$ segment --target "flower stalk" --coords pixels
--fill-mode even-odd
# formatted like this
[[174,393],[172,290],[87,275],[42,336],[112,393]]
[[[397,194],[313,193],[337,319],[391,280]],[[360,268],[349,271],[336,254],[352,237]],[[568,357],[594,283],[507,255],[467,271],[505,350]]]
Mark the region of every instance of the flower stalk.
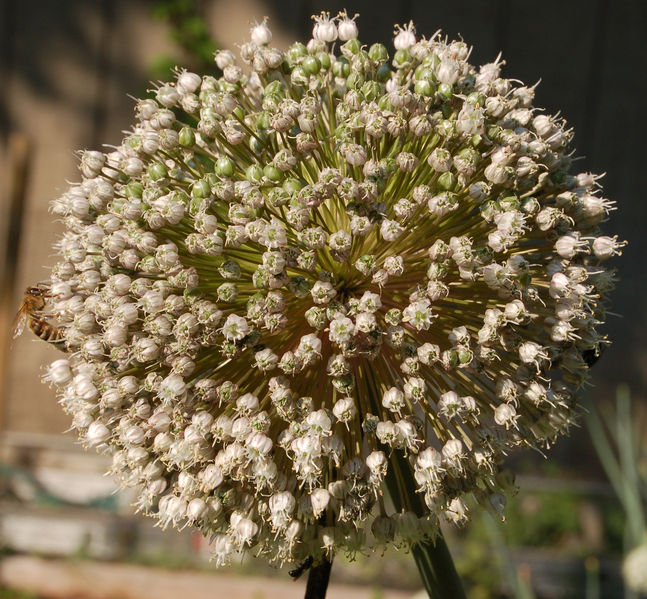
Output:
[[325,599],[326,593],[328,587],[332,565],[332,561],[324,558],[318,563],[312,566],[309,571],[305,595],[305,599]]
[[[433,539],[424,540],[412,546],[411,550],[417,566],[426,591],[431,599],[466,599],[465,591],[442,533],[440,529]],[[416,491],[416,487],[409,464],[403,456],[394,452],[391,456],[391,463],[393,467],[388,473],[385,481],[389,496],[396,510],[401,512],[408,509],[419,516],[424,518],[425,512],[423,504]]]

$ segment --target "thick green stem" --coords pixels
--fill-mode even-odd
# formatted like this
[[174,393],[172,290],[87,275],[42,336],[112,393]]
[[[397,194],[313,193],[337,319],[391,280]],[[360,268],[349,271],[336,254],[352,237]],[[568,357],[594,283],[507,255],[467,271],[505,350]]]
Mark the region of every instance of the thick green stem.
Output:
[[[450,553],[440,530],[435,540],[416,544],[411,550],[427,592],[432,599],[467,599],[459,576],[456,570]],[[420,517],[425,514],[424,506],[418,494],[409,463],[405,457],[396,450],[391,453],[390,467],[387,474],[386,483],[389,494],[396,510],[410,510]]]
[[305,596],[305,599],[325,599],[327,589],[331,572],[332,562],[326,559],[324,559],[310,568],[308,578]]

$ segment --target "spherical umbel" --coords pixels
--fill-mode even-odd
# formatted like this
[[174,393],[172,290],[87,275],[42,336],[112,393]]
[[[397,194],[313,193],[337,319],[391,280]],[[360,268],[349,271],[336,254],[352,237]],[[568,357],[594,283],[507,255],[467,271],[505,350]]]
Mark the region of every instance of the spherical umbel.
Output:
[[[162,526],[195,526],[212,538],[218,564],[248,548],[282,563],[392,543],[404,547],[435,535],[441,515],[459,524],[467,520],[467,497],[499,512],[510,478],[502,469],[503,458],[514,448],[543,446],[567,431],[577,414],[576,392],[588,379],[587,358],[607,342],[596,330],[605,318],[604,297],[614,285],[606,260],[620,252],[624,244],[598,230],[614,203],[602,197],[597,176],[571,173],[571,132],[562,120],[533,107],[534,89],[501,76],[501,61],[474,68],[466,43],[419,36],[411,24],[396,29],[392,59],[383,45],[361,46],[354,17],[316,16],[312,40],[292,45],[285,54],[274,48],[266,19],[252,28],[251,39],[240,47],[242,64],[229,50],[215,54],[221,78],[182,71],[136,106],[137,123],[115,151],[82,153],[82,180],[53,202],[52,210],[66,225],[51,276],[51,311],[64,331],[69,356],[53,363],[47,372],[84,443],[113,456],[112,472],[126,485],[140,487],[138,509],[158,517]],[[405,456],[428,513],[390,512],[381,496],[394,453]]]

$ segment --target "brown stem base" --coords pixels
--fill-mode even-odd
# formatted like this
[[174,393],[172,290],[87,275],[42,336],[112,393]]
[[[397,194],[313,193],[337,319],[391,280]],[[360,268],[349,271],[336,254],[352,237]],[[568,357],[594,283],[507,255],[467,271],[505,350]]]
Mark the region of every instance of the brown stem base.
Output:
[[325,599],[327,589],[330,577],[332,562],[326,559],[324,559],[310,568],[307,583],[305,595],[305,599]]

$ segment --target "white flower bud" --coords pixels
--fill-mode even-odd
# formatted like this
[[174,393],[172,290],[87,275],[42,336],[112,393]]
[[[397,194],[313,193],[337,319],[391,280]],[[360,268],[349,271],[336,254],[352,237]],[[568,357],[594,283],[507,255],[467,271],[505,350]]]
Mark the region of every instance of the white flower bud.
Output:
[[393,43],[396,50],[405,50],[416,44],[415,30],[412,21],[403,28],[397,26]]
[[235,314],[232,314],[228,316],[222,329],[223,334],[226,339],[232,341],[239,341],[245,337],[249,333],[250,329],[246,319]]
[[174,398],[182,396],[186,390],[186,384],[181,376],[177,374],[170,374],[161,381],[158,395],[163,398]]
[[329,43],[335,41],[337,38],[337,28],[333,20],[331,20],[328,13],[322,12],[320,16],[314,17],[315,21],[315,24],[313,28],[313,39],[317,41]]
[[357,39],[358,33],[358,29],[354,19],[357,17],[349,18],[344,10],[343,11],[338,17],[338,23],[337,28],[340,41],[347,41],[353,39]]
[[393,242],[401,236],[404,231],[404,229],[397,221],[393,221],[385,218],[382,222],[380,229],[381,234],[385,241],[389,242]]
[[106,441],[110,438],[111,434],[109,429],[101,422],[95,421],[90,424],[87,431],[86,436],[87,441],[90,446],[96,446]]
[[325,489],[315,489],[310,495],[310,499],[312,503],[312,507],[314,515],[317,518],[325,511],[330,501],[330,493]]
[[357,414],[357,409],[355,401],[353,398],[347,397],[349,398],[342,398],[335,403],[332,410],[334,415],[340,422],[347,423],[354,419]]
[[177,77],[177,86],[178,90],[182,93],[189,94],[196,92],[199,88],[203,79],[198,75],[194,73],[188,71],[184,71]]
[[134,425],[127,428],[124,432],[123,438],[126,443],[134,445],[140,445],[145,439],[145,432],[138,426]]
[[511,427],[516,427],[516,422],[519,418],[513,405],[505,403],[498,405],[494,412],[494,419],[496,423],[509,429]]
[[404,393],[395,387],[392,387],[383,394],[382,403],[383,406],[390,411],[400,414],[402,409],[405,408]]
[[615,255],[622,255],[620,250],[627,242],[617,242],[617,236],[612,237],[604,236],[599,236],[593,242],[593,251],[596,257],[601,260],[605,260]]
[[47,373],[44,378],[51,381],[57,385],[62,385],[68,383],[72,378],[72,373],[70,367],[69,361],[65,359],[60,359],[51,363],[48,368]]
[[270,43],[272,39],[272,34],[267,24],[267,18],[264,18],[261,24],[257,24],[250,30],[251,38],[252,43],[258,46],[266,45]]
[[366,162],[367,156],[366,151],[363,147],[356,144],[348,144],[344,151],[344,155],[347,162],[351,165],[357,167],[362,165]]

